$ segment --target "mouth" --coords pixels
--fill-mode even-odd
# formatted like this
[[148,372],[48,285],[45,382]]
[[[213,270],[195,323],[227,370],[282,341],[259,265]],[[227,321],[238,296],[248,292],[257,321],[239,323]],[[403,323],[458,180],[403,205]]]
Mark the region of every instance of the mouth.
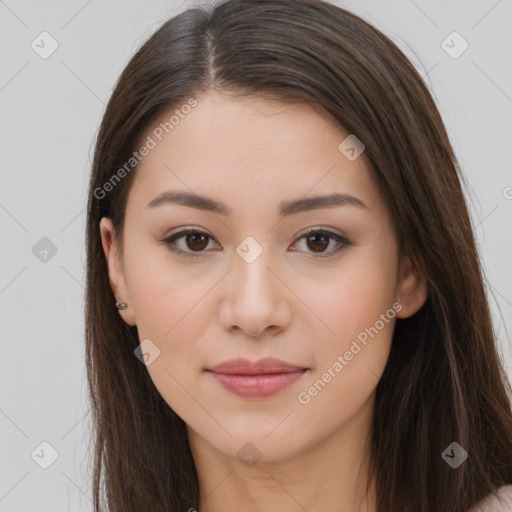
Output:
[[266,398],[274,395],[288,387],[302,377],[309,369],[272,358],[265,358],[255,362],[242,359],[231,360],[207,370],[224,389],[238,396],[246,398]]

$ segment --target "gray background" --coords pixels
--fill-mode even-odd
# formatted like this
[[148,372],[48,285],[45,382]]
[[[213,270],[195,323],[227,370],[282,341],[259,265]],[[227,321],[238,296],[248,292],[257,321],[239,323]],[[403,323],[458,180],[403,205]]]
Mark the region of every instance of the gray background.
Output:
[[[90,432],[83,348],[84,237],[86,193],[95,136],[106,104],[116,79],[136,49],[168,17],[198,2],[156,0],[103,2],[99,0],[45,1],[0,0],[0,168],[1,178],[0,199],[0,314],[1,357],[0,362],[0,511],[92,511],[87,447]],[[432,90],[469,184],[469,200],[488,286],[501,352],[510,375],[512,359],[508,332],[512,324],[512,229],[512,179],[510,153],[512,142],[512,0],[451,1],[402,0],[392,1],[362,0],[337,3],[362,16],[392,38],[413,62]],[[34,40],[39,52],[51,50],[49,36],[38,37],[45,30],[58,44],[58,49],[45,60],[30,46]],[[470,46],[455,59],[444,50],[458,53],[464,42],[450,35],[456,30]],[[59,455],[46,470],[39,465],[51,462],[52,451],[40,442],[48,442]]]

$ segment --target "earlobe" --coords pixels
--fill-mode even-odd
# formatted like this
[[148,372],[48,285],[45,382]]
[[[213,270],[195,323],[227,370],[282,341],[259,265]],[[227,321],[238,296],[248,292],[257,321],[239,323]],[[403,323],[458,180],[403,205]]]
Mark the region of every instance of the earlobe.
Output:
[[425,304],[428,295],[427,282],[426,278],[410,256],[408,255],[402,258],[400,263],[398,277],[398,284],[397,291],[398,301],[402,306],[401,310],[395,315],[399,318],[407,318],[413,315]]
[[[112,290],[115,301],[115,305],[113,305],[119,312],[126,323],[132,326],[136,325],[133,309],[130,306],[130,302],[123,265],[121,261],[120,252],[111,219],[104,217],[100,221],[100,232],[104,254],[106,260],[108,271],[110,286]],[[119,305],[124,304],[124,306]]]

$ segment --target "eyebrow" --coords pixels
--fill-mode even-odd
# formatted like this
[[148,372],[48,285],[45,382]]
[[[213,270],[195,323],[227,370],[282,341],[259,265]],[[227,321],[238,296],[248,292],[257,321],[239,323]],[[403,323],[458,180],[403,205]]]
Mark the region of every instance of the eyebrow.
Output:
[[[356,197],[342,193],[333,193],[335,194],[317,196],[288,201],[284,201],[280,203],[279,212],[281,216],[285,216],[313,210],[327,208],[343,206],[354,206],[365,209],[369,209],[365,203]],[[146,208],[153,208],[170,204],[176,204],[211,212],[227,216],[231,215],[231,209],[225,204],[209,197],[183,191],[168,191],[159,195],[148,204]]]

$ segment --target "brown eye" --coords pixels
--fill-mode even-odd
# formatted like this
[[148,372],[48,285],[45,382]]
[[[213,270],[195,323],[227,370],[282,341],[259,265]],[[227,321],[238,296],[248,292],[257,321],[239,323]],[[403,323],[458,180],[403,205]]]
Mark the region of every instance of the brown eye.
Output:
[[195,233],[190,233],[186,235],[185,242],[188,248],[194,251],[200,251],[205,249],[208,244],[208,236],[201,232],[193,232]]
[[330,237],[324,233],[316,233],[307,236],[307,240],[308,248],[312,249],[315,252],[323,252],[328,246]]
[[194,257],[195,256],[200,256],[204,253],[208,253],[205,250],[208,246],[210,240],[214,240],[211,236],[204,232],[193,229],[188,229],[175,233],[160,241],[171,251],[181,255]]
[[[303,243],[304,246],[302,250],[309,254],[316,253],[316,258],[321,258],[328,257],[352,245],[352,243],[345,237],[323,229],[312,229],[298,238],[299,242]],[[331,245],[331,241],[333,247],[329,248]],[[295,247],[293,250],[297,250]]]

